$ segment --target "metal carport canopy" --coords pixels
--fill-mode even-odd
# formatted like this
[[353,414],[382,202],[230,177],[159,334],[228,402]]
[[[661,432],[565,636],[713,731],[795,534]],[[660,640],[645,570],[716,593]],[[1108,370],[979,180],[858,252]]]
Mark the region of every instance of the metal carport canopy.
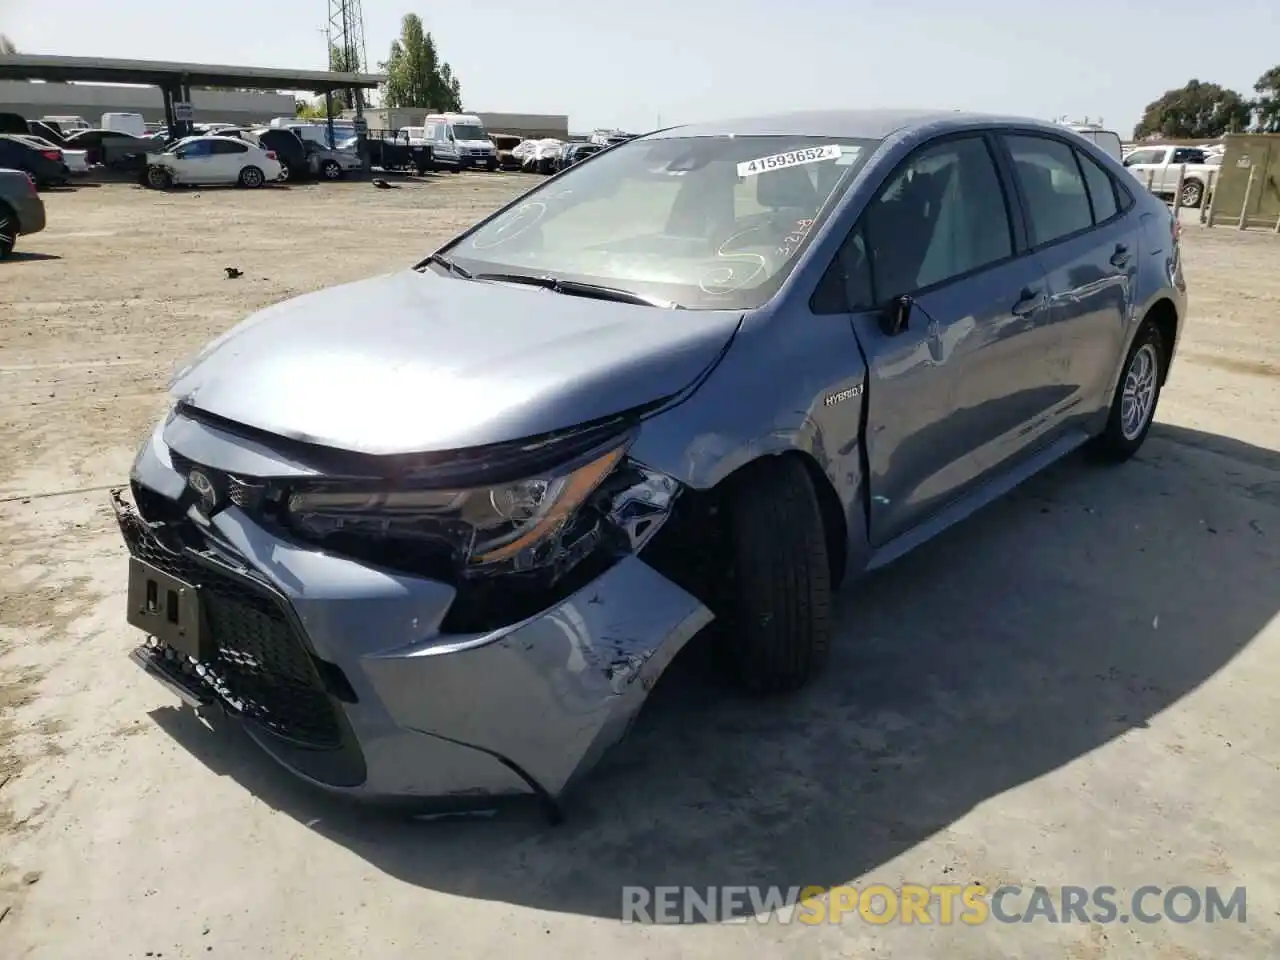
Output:
[[16,54],[0,56],[0,79],[63,82],[71,81],[152,85],[171,88],[179,85],[268,90],[309,90],[320,93],[346,89],[373,89],[388,79],[383,74],[365,74],[312,70],[298,70],[173,62]]

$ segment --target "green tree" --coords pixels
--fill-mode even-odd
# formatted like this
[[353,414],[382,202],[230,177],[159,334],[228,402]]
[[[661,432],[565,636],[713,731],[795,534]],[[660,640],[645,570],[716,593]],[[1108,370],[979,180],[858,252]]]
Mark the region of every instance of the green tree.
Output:
[[0,55],[10,55],[18,53],[16,46],[7,35],[0,34]]
[[445,111],[460,111],[462,107],[460,84],[448,63],[440,60],[434,39],[424,28],[421,18],[415,14],[408,14],[403,17],[400,37],[392,42],[389,57],[380,67],[388,76],[383,102],[386,107],[417,107]]
[[1184,87],[1168,91],[1146,107],[1142,118],[1135,128],[1134,136],[1139,139],[1154,135],[1166,138],[1189,139],[1211,139],[1228,132],[1236,132],[1248,129],[1254,106],[1237,92],[1214,84],[1192,79]]
[[1254,91],[1259,95],[1254,104],[1257,129],[1261,132],[1272,133],[1280,133],[1280,65],[1277,65],[1262,75],[1254,85]]

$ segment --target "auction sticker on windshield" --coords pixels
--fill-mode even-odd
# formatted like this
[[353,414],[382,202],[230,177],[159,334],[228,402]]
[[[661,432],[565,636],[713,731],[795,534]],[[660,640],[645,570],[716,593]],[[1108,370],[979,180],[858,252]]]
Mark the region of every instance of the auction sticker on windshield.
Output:
[[813,147],[804,148],[742,162],[737,165],[737,174],[741,177],[753,176],[768,171],[817,162],[840,159],[843,148],[838,144],[827,144]]

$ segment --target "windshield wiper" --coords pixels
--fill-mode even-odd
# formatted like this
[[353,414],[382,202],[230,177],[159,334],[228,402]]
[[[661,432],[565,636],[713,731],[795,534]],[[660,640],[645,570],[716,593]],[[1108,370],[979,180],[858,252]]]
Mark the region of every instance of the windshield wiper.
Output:
[[671,301],[645,295],[621,288],[578,281],[561,279],[550,275],[527,275],[492,273],[479,273],[471,279],[496,282],[506,282],[541,287],[561,294],[669,309],[684,309],[681,305]]
[[442,254],[436,253],[432,253],[419,267],[428,263],[433,263],[464,279],[474,279],[471,273],[455,263],[454,261]]

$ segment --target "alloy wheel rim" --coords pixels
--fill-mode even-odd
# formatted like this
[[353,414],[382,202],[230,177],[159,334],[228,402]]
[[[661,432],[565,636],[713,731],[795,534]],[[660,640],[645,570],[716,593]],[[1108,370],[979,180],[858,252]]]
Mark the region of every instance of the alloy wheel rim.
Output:
[[6,214],[0,214],[0,252],[16,244],[17,235],[16,222],[13,218]]
[[1154,409],[1158,363],[1154,346],[1145,343],[1134,355],[1126,372],[1121,399],[1121,431],[1124,438],[1131,441],[1137,438],[1148,425]]
[[248,170],[245,175],[245,180],[247,184],[256,186],[260,181],[261,175],[253,170]]
[[1184,205],[1193,205],[1199,200],[1199,189],[1194,185],[1189,185],[1184,187],[1182,201]]

